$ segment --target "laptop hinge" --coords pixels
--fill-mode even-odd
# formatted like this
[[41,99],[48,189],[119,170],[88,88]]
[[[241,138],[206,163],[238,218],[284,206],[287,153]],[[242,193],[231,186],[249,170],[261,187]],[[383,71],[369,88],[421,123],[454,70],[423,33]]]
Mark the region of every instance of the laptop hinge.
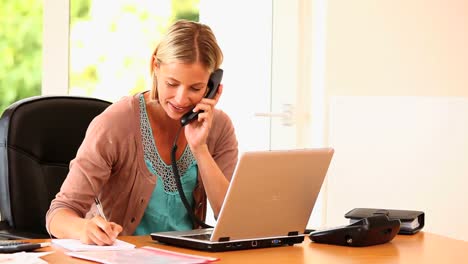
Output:
[[295,236],[299,235],[299,232],[297,231],[290,231],[292,232],[288,232],[288,236]]
[[230,237],[220,237],[218,241],[221,242],[225,242],[230,241]]

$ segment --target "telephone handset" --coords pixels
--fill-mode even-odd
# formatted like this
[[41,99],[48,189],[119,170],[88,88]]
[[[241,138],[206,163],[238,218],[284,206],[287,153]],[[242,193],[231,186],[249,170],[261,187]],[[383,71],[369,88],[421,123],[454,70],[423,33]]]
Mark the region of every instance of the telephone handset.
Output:
[[[221,69],[216,69],[210,76],[208,83],[208,92],[205,98],[208,98],[213,99],[216,94],[222,78],[223,74],[223,70]],[[201,111],[197,112],[190,111],[184,115],[181,119],[180,122],[181,122],[181,126],[184,126],[196,119],[197,119],[198,115]]]
[[[177,142],[180,132],[183,128],[186,125],[197,118],[199,113],[203,111],[194,112],[191,110],[182,117],[180,121],[181,122],[181,126],[178,130],[175,137],[173,147],[171,151],[171,165],[173,172],[174,179],[177,187],[180,198],[183,204],[193,223],[198,225],[204,228],[213,228],[210,226],[205,223],[196,216],[193,209],[190,205],[184,193],[180,177],[176,159],[177,146]],[[223,73],[223,69],[216,69],[210,76],[208,83],[208,89],[206,97],[211,99],[215,97],[222,78]]]

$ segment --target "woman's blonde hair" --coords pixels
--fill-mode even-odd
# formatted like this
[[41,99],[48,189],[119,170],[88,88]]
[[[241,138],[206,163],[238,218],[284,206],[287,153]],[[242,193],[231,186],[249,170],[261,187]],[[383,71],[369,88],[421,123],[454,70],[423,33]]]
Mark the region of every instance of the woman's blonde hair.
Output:
[[186,63],[190,64],[195,63],[201,63],[211,73],[220,67],[223,59],[223,54],[210,27],[206,25],[196,22],[184,20],[178,20],[172,25],[156,47],[151,58],[150,72],[153,79],[153,86],[151,92],[151,97],[154,101],[158,99],[157,88],[157,80],[154,72],[156,65],[165,64],[175,62]]

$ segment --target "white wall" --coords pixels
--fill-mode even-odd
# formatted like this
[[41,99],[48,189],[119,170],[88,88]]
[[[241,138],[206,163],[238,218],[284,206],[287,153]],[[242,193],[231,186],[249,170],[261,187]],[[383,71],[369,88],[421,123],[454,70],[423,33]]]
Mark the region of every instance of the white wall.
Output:
[[352,208],[359,207],[420,210],[425,212],[426,221],[425,230],[456,238],[468,240],[467,209],[468,198],[466,192],[468,169],[468,136],[468,98],[436,97],[333,96],[330,101],[330,132],[329,142],[336,150],[332,167],[330,168],[328,182],[328,224],[337,225],[344,222],[343,214]]
[[468,76],[466,72],[468,65],[468,2],[452,0],[448,1],[439,0],[417,1],[396,0],[390,1],[359,0],[349,1],[329,0],[327,18],[326,73],[328,143],[335,148],[335,156],[328,176],[327,209],[327,225],[336,225],[348,222],[343,216],[348,211],[357,207],[371,207],[396,209],[420,210],[426,212],[426,225],[424,230],[468,241],[468,196],[465,191],[468,184]]

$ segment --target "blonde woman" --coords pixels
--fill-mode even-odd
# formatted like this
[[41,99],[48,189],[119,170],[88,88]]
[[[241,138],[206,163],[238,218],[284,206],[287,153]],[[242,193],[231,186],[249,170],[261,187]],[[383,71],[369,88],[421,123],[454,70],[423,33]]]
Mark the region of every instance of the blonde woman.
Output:
[[[153,85],[148,91],[125,97],[112,105],[92,121],[75,158],[70,162],[70,171],[59,192],[51,203],[46,219],[47,230],[53,237],[80,239],[84,244],[111,245],[118,235],[141,235],[159,231],[186,230],[199,227],[191,219],[178,194],[171,165],[171,150],[179,128],[181,116],[189,112],[202,110],[196,120],[183,127],[177,140],[176,162],[185,195],[198,218],[205,219],[208,199],[216,217],[219,212],[237,161],[238,147],[233,124],[225,113],[215,107],[224,89],[221,84],[213,100],[205,98],[209,77],[222,63],[223,56],[211,28],[200,23],[181,20],[173,24],[151,55],[151,70]],[[100,215],[95,202],[97,196],[103,209]]]

